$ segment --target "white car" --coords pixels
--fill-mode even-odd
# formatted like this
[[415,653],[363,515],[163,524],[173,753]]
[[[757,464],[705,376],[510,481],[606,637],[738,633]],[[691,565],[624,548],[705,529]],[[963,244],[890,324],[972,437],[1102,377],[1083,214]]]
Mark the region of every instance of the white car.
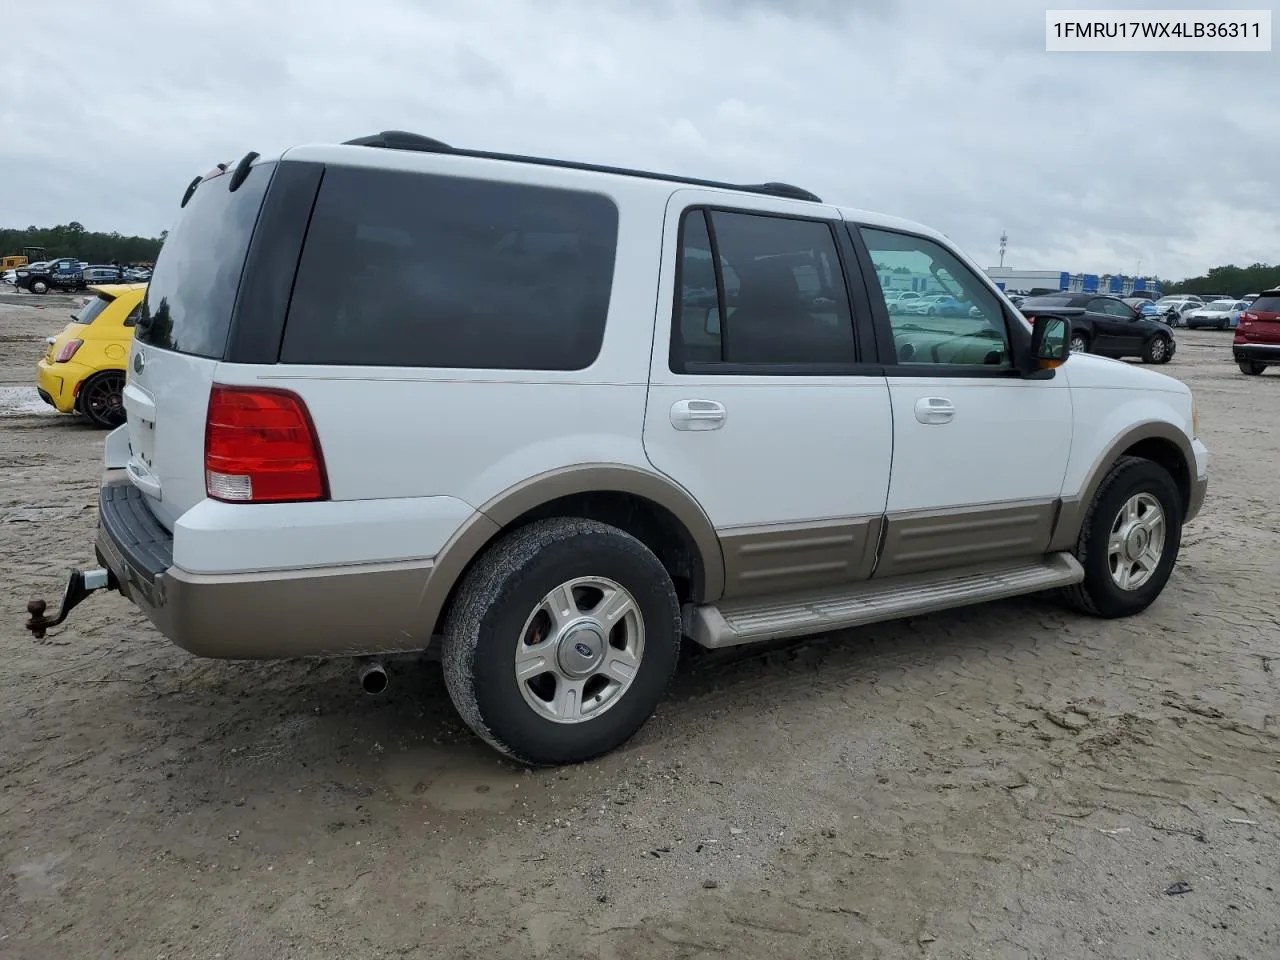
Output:
[[919,299],[921,295],[917,292],[911,291],[889,291],[884,293],[884,298],[887,308],[892,312],[904,312],[910,303]]
[[1154,302],[1161,318],[1173,327],[1185,326],[1187,316],[1190,312],[1203,308],[1205,304],[1197,297],[1166,297]]
[[1209,303],[1199,308],[1189,311],[1185,317],[1185,323],[1188,329],[1197,329],[1203,327],[1210,327],[1223,330],[1236,326],[1241,313],[1249,307],[1249,300],[1221,299]]
[[[566,162],[471,152],[398,132],[247,158],[192,185],[157,262],[128,360],[127,423],[107,437],[96,549],[101,567],[73,573],[57,615],[33,600],[29,626],[39,637],[96,588],[121,590],[175,643],[200,656],[223,658],[358,657],[368,690],[386,686],[385,656],[439,645],[448,691],[466,723],[496,749],[527,764],[578,762],[615,748],[637,731],[662,699],[685,636],[709,649],[831,631],[1011,596],[1058,589],[1076,607],[1102,617],[1137,615],[1160,596],[1178,556],[1182,529],[1204,503],[1208,461],[1189,388],[1161,373],[1070,351],[1067,319],[1024,320],[976,264],[933,228],[829,203],[786,184],[739,186]],[[982,316],[899,317],[887,311],[872,264],[889,261],[947,280]]]

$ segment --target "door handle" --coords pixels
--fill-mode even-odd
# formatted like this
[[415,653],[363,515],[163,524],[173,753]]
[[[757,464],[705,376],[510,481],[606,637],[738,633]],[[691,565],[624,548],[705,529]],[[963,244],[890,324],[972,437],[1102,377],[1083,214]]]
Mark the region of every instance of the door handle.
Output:
[[950,422],[955,416],[955,407],[953,403],[945,398],[928,397],[918,400],[915,406],[915,417],[921,424],[940,424]]
[[671,407],[670,419],[675,429],[689,431],[701,431],[719,429],[725,422],[727,415],[725,407],[717,401],[692,399],[678,401]]

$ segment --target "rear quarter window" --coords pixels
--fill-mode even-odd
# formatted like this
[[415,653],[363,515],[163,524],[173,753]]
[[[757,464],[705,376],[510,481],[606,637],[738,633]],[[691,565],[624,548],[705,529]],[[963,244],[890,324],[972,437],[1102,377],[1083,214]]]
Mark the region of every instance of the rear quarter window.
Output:
[[99,294],[92,298],[72,316],[73,322],[86,325],[92,324],[95,319],[112,303],[114,298]]
[[284,363],[581,371],[593,363],[601,347],[610,300],[619,216],[612,199],[599,194],[555,188],[394,171],[331,167],[325,172],[303,249],[281,349]]

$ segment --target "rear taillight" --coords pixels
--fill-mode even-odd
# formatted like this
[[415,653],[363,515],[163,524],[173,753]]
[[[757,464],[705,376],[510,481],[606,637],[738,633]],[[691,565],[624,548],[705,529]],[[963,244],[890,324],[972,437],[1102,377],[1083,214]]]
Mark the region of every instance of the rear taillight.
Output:
[[70,361],[83,344],[83,340],[79,339],[74,339],[66,342],[61,349],[55,358],[55,362],[62,363]]
[[206,423],[205,452],[206,490],[209,497],[220,501],[253,503],[327,500],[327,481],[318,438],[313,423],[301,398],[291,392],[273,389],[229,387],[215,384],[211,390]]

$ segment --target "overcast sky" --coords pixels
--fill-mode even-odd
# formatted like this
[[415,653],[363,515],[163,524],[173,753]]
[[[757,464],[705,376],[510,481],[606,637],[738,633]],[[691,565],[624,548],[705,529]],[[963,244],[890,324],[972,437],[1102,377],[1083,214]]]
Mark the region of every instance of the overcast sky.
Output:
[[[171,223],[186,183],[216,163],[305,142],[337,141],[387,128],[409,129],[461,146],[589,160],[734,181],[784,180],[805,186],[831,201],[918,219],[946,232],[985,265],[995,265],[1001,229],[1010,234],[1006,266],[1094,272],[1142,271],[1177,278],[1217,264],[1280,260],[1280,54],[1071,54],[1044,52],[1044,4],[1021,0],[399,0],[57,0],[39,19],[66,28],[20,31],[30,12],[6,17],[0,51],[0,225],[21,227],[79,220],[89,229],[156,235]],[[1054,8],[1109,5],[1055,0]]]

